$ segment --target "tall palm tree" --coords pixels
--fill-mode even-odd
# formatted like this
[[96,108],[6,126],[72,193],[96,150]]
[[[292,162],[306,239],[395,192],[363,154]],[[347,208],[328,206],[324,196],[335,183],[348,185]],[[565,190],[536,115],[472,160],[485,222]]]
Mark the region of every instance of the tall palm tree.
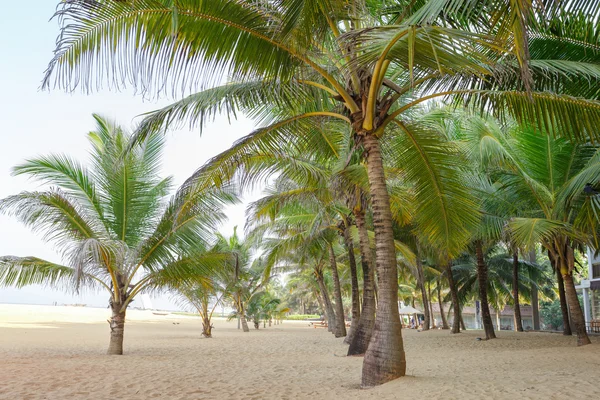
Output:
[[[56,16],[63,21],[55,55],[48,68],[43,86],[48,87],[53,83],[69,88],[79,85],[88,90],[97,82],[97,71],[113,86],[131,83],[154,95],[166,87],[183,88],[182,92],[217,81],[222,76],[231,76],[230,82],[196,93],[147,117],[142,129],[146,131],[186,119],[201,123],[219,111],[245,110],[267,124],[236,145],[237,149],[255,146],[276,150],[281,141],[309,142],[324,120],[333,120],[350,128],[354,139],[365,148],[374,218],[379,303],[376,326],[364,362],[362,385],[374,386],[405,374],[406,367],[399,318],[394,311],[397,300],[397,282],[391,212],[383,167],[380,141],[391,126],[397,127],[410,141],[421,136],[421,130],[406,121],[412,107],[434,97],[456,97],[534,122],[537,127],[551,123],[561,135],[595,137],[600,115],[597,102],[568,96],[597,97],[597,89],[581,90],[581,81],[598,79],[598,70],[583,65],[597,35],[571,42],[573,11],[579,11],[578,27],[596,22],[600,7],[597,0],[578,8],[556,0],[546,2],[544,7],[534,7],[533,2],[480,1],[474,7],[472,0],[446,0],[416,1],[400,0],[390,5],[388,1],[342,0],[309,1],[289,0],[270,1],[226,0],[217,2],[186,0],[98,1],[66,0],[60,6]],[[437,234],[453,244],[443,251],[458,252],[468,235],[447,230]],[[246,161],[238,152],[233,163],[214,162],[222,172],[234,170]],[[568,56],[561,49],[569,46]],[[578,118],[582,111],[588,118]]]
[[192,186],[181,189],[169,199],[170,178],[163,179],[158,175],[164,141],[161,134],[150,135],[134,150],[126,154],[130,136],[125,130],[98,116],[94,116],[98,127],[88,135],[91,147],[91,163],[88,168],[66,155],[52,155],[31,159],[13,169],[15,174],[29,176],[53,187],[47,190],[21,193],[0,200],[0,211],[17,217],[34,231],[43,233],[43,238],[57,246],[65,263],[61,265],[32,256],[24,257],[5,256],[0,258],[0,284],[20,287],[33,284],[43,284],[78,291],[81,286],[104,288],[110,295],[109,302],[112,312],[109,322],[111,333],[108,354],[122,354],[124,327],[127,307],[138,294],[168,286],[204,284],[212,269],[222,263],[222,257],[204,252],[218,223],[224,219],[223,207],[237,200],[230,188],[201,187],[197,189]]

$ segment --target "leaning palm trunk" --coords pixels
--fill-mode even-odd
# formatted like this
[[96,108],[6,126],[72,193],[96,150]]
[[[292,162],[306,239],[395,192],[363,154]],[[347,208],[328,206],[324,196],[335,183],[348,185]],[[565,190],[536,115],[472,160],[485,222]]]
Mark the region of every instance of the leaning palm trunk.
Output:
[[317,273],[317,279],[326,311],[325,312],[328,323],[328,332],[335,332],[336,322],[336,316],[333,309],[323,278],[322,273]]
[[556,265],[556,261],[552,255],[548,253],[552,266],[556,271],[558,286],[559,298],[562,316],[563,318],[563,335],[567,336],[571,336],[572,332],[570,324],[570,319],[567,304],[564,284],[563,277],[560,271],[560,266]]
[[369,240],[364,211],[362,210],[356,210],[354,214],[356,223],[358,229],[361,259],[361,264],[363,272],[363,297],[362,310],[359,321],[348,350],[348,356],[357,355],[363,355],[367,350],[372,334],[375,321],[375,303],[374,280],[374,271]]
[[[206,296],[201,303],[201,308],[198,310],[202,318],[202,335],[206,338],[212,338],[212,328],[211,319],[213,310],[209,310],[208,298]],[[216,303],[215,306],[216,308]]]
[[123,353],[124,329],[126,313],[126,309],[121,311],[123,304],[111,302],[111,306],[112,314],[110,320],[108,320],[111,331],[110,337],[110,341],[107,353],[109,355],[122,355]]
[[591,342],[587,334],[585,319],[579,301],[575,287],[572,272],[574,269],[574,254],[573,250],[570,246],[566,245],[565,253],[563,257],[561,257],[562,261],[560,271],[563,277],[565,292],[567,303],[577,336],[577,345],[580,346],[591,344]]
[[443,304],[443,300],[441,294],[441,282],[438,281],[437,288],[438,301],[439,305],[442,322],[442,329],[447,330],[445,329],[450,329],[447,320],[444,310]]
[[574,323],[575,331],[577,335],[577,345],[580,346],[590,344],[591,342],[587,334],[584,316],[581,308],[573,280],[572,273],[568,273],[563,275],[565,291],[567,302],[573,323]]
[[452,267],[450,262],[448,262],[446,270],[447,272],[447,277],[450,289],[452,301],[453,313],[453,321],[451,333],[455,334],[460,332],[460,320],[461,316],[460,307],[457,288],[455,283],[452,271]]
[[429,283],[428,282],[427,286],[429,302],[429,306],[431,322],[431,326],[432,330],[437,328],[436,323],[434,316],[433,305],[433,298],[431,292],[431,284]]
[[240,318],[243,332],[249,332],[249,327],[246,319],[244,315],[243,314]]
[[519,302],[519,270],[518,249],[515,248],[513,252],[513,276],[512,289],[513,301],[514,313],[515,331],[519,332],[523,332],[522,320]]
[[322,310],[326,320],[329,321],[327,310],[324,304],[324,302],[321,295],[318,291],[314,290],[313,293],[316,299],[320,309]]
[[351,275],[352,297],[352,312],[351,310],[352,319],[349,332],[343,343],[350,344],[353,337],[360,318],[360,303],[358,282],[357,269],[352,239],[350,233],[350,229],[349,224],[345,223],[343,232],[345,245],[348,253],[350,271]]
[[249,332],[249,329],[245,314],[245,311],[243,303],[241,301],[241,297],[239,298],[238,309],[239,315],[242,327],[243,332]]
[[330,266],[332,271],[332,275],[334,283],[335,311],[336,317],[336,328],[334,331],[335,337],[342,337],[346,336],[345,318],[344,313],[341,291],[341,287],[339,277],[336,258],[334,250],[332,245],[330,242],[329,247]]
[[363,360],[362,383],[363,387],[375,386],[405,375],[406,369],[406,362],[401,331],[402,327],[398,312],[398,275],[389,196],[387,190],[379,139],[371,134],[363,136],[365,149],[367,154],[367,171],[369,180],[372,204],[376,249],[376,262],[378,285],[378,300],[375,323],[371,340]]
[[420,257],[420,253],[421,252],[417,251],[417,258],[416,262],[418,283],[421,293],[423,306],[424,318],[422,331],[426,331],[430,329],[430,319],[429,300],[427,294],[426,287],[425,289],[424,275],[422,263]]
[[495,339],[496,337],[490,312],[487,294],[488,281],[487,266],[484,259],[482,245],[481,241],[479,239],[476,243],[477,273],[479,290],[479,294],[481,305],[481,309],[482,321],[486,337],[486,339]]

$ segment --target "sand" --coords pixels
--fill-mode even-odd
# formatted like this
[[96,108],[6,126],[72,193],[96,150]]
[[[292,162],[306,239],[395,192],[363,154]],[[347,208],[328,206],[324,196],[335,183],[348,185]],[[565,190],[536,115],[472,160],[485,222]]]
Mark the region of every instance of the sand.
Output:
[[199,399],[384,399],[411,398],[444,399],[568,399],[597,398],[599,392],[598,373],[600,369],[600,338],[592,337],[593,345],[577,348],[574,339],[555,334],[499,332],[499,339],[492,341],[476,341],[482,331],[469,331],[456,336],[444,331],[420,332],[403,330],[408,368],[408,376],[373,389],[359,389],[362,359],[345,357],[346,346],[323,329],[308,328],[307,323],[287,321],[281,325],[244,334],[236,329],[236,321],[215,320],[214,339],[200,338],[201,323],[197,318],[171,315],[157,316],[148,311],[129,310],[126,327],[124,356],[108,356],[104,354],[108,345],[108,310],[76,307],[0,305],[0,399],[149,399],[158,398],[178,400]]

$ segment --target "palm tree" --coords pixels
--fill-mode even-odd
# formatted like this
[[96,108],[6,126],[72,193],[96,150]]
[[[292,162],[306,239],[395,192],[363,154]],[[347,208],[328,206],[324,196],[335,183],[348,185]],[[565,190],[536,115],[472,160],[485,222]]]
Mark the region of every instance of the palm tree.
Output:
[[125,130],[95,114],[97,129],[88,135],[91,146],[91,164],[89,168],[65,155],[53,155],[31,159],[13,169],[16,175],[26,175],[53,186],[45,191],[25,192],[0,200],[0,211],[17,217],[34,231],[43,233],[43,238],[56,246],[66,263],[62,265],[31,256],[25,257],[4,256],[0,258],[0,284],[20,287],[33,284],[45,284],[59,288],[69,288],[76,291],[83,286],[106,289],[110,296],[109,302],[112,312],[109,322],[111,333],[108,354],[122,354],[124,327],[127,307],[138,294],[168,286],[204,284],[211,270],[222,261],[222,257],[203,252],[218,223],[225,218],[222,207],[237,200],[232,191],[226,188],[196,188],[192,186],[179,190],[169,201],[170,178],[161,179],[158,174],[164,141],[160,134],[150,135],[134,150],[124,155],[130,136]]
[[[194,284],[186,284],[171,288],[175,291],[175,298],[183,304],[193,306],[199,314],[202,321],[202,335],[206,338],[212,338],[212,325],[211,321],[213,314],[217,307],[229,293],[230,288],[222,283],[227,281],[227,274],[231,272],[226,270],[227,263],[230,254],[221,254],[223,261],[220,268],[215,268],[212,272],[204,281]],[[212,254],[216,259],[219,254]]]
[[252,240],[243,240],[237,235],[237,225],[234,229],[233,235],[228,238],[220,234],[217,234],[217,242],[212,249],[215,252],[228,254],[230,255],[228,268],[229,274],[222,276],[228,290],[224,293],[231,299],[235,309],[235,315],[238,319],[238,329],[242,327],[243,332],[249,332],[246,316],[249,314],[245,309],[253,296],[263,290],[265,285],[271,277],[270,272],[266,268],[263,259],[259,258],[253,259],[255,247]]
[[[279,1],[227,0],[216,2],[184,0],[100,1],[66,0],[56,13],[63,22],[55,55],[48,68],[43,87],[54,83],[71,89],[79,84],[89,90],[99,69],[114,87],[131,82],[152,95],[166,87],[181,87],[184,91],[228,75],[232,82],[194,94],[148,116],[141,129],[145,131],[187,119],[200,123],[220,110],[249,112],[268,124],[237,144],[234,163],[221,161],[232,151],[213,162],[219,182],[245,163],[244,148],[256,146],[276,150],[282,141],[309,142],[324,120],[334,120],[352,129],[352,138],[365,148],[376,239],[376,264],[379,278],[377,323],[364,362],[362,386],[374,386],[405,374],[405,361],[399,316],[394,312],[397,299],[397,280],[391,212],[379,142],[393,125],[418,147],[421,130],[407,121],[414,106],[435,97],[458,97],[493,109],[499,113],[510,112],[521,120],[534,121],[539,128],[550,122],[562,136],[593,137],[600,118],[598,103],[580,97],[575,101],[568,95],[597,97],[597,89],[581,90],[581,82],[598,79],[597,71],[584,66],[593,35],[571,42],[573,10],[579,11],[578,30],[586,23],[593,28],[600,8],[595,0],[591,5],[566,7],[558,0],[546,2],[543,7],[534,7],[533,2],[480,1],[475,8],[471,0],[398,1],[390,8],[387,1],[341,0],[309,1],[283,0]],[[453,245],[443,249],[448,260],[460,250],[467,238],[465,232],[446,230],[431,235]],[[435,174],[434,164],[420,174]],[[443,224],[437,221],[431,224],[436,230]],[[570,49],[566,59],[563,45]],[[421,161],[431,161],[423,153]],[[417,169],[407,164],[407,170]]]

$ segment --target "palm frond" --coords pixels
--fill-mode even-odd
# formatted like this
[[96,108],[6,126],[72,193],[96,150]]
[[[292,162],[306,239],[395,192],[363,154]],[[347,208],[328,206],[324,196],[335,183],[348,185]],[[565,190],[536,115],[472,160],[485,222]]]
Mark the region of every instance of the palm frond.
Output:
[[260,74],[282,77],[288,75],[302,53],[279,42],[270,15],[249,2],[229,0],[219,2],[183,0],[144,0],[132,2],[108,1],[66,0],[60,5],[54,17],[60,22],[61,29],[54,56],[48,67],[43,84],[44,88],[56,85],[71,90],[78,86],[87,91],[106,83],[113,89],[130,84],[149,94],[163,90],[167,85],[184,91],[208,81],[217,81],[225,73],[241,81],[250,76]]
[[[75,272],[73,268],[57,264],[41,259],[34,257],[24,257],[4,256],[0,258],[0,285],[5,286],[15,286],[19,288],[31,285],[46,285],[54,288],[65,289],[72,288],[74,279]],[[92,277],[88,275],[84,277],[88,284],[94,284]]]

